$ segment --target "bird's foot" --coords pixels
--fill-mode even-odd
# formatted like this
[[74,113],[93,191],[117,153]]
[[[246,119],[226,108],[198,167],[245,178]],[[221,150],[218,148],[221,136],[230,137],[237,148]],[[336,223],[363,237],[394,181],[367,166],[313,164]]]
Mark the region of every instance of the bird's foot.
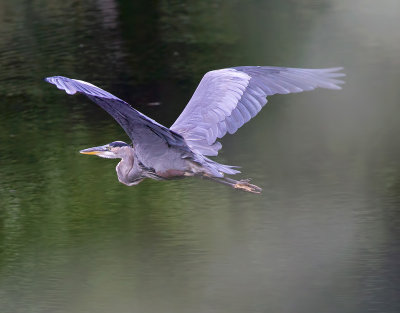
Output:
[[250,180],[248,179],[244,179],[239,181],[238,181],[232,186],[236,189],[244,190],[245,191],[259,194],[262,190],[261,188],[255,185],[249,183]]

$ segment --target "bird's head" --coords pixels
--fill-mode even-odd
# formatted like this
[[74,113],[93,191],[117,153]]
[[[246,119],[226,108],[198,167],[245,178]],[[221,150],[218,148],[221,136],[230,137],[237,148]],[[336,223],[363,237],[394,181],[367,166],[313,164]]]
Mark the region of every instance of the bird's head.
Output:
[[100,146],[84,149],[79,152],[83,154],[96,155],[103,158],[123,158],[132,152],[133,147],[124,142],[120,141],[116,141],[102,146]]

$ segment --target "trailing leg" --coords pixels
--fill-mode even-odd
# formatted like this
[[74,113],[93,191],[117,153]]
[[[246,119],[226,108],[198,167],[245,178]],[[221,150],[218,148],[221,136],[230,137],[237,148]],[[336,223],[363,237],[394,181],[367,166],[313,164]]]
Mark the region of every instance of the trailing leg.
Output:
[[235,189],[239,189],[245,191],[259,194],[263,190],[259,187],[255,185],[249,183],[249,179],[240,180],[236,180],[229,178],[225,177],[221,178],[204,175],[203,177],[223,184],[228,185]]

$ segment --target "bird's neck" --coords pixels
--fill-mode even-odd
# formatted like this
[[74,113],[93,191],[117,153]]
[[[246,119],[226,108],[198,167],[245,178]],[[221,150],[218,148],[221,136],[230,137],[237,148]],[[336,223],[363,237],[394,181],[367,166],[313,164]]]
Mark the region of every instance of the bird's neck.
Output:
[[131,148],[127,148],[123,157],[116,167],[116,170],[118,178],[120,182],[127,185],[131,185],[135,183],[135,182],[140,176],[140,169],[136,163],[135,160],[134,150]]

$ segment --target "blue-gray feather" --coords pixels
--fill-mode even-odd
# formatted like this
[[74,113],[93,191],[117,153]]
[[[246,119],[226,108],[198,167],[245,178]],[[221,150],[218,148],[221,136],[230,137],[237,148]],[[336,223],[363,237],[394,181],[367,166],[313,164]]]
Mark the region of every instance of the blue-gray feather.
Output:
[[[89,83],[60,76],[48,77],[46,81],[55,85],[69,94],[82,93],[96,103],[111,115],[121,126],[131,139],[134,145],[134,152],[140,166],[156,172],[161,172],[176,169],[184,171],[194,170],[187,161],[198,164],[200,173],[207,176],[221,177],[225,174],[235,174],[240,172],[231,166],[220,164],[205,157],[217,155],[221,145],[217,140],[227,133],[233,134],[245,123],[255,116],[267,102],[266,97],[270,95],[300,92],[317,88],[339,89],[343,81],[336,79],[345,75],[338,72],[342,68],[312,69],[305,69],[274,67],[244,66],[211,71],[206,73],[186,107],[170,129],[156,122],[133,108],[129,104],[113,95]],[[139,180],[143,178],[143,173],[139,173],[136,178]],[[122,144],[118,142],[113,142],[117,146]]]
[[206,73],[186,107],[170,129],[182,135],[192,150],[207,155],[217,155],[222,145],[215,140],[221,138],[227,133],[233,134],[245,123],[255,116],[267,102],[266,97],[271,95],[293,93],[311,90],[316,88],[339,89],[343,81],[335,79],[346,75],[337,72],[343,68],[307,69],[276,67],[244,66],[211,71]]

